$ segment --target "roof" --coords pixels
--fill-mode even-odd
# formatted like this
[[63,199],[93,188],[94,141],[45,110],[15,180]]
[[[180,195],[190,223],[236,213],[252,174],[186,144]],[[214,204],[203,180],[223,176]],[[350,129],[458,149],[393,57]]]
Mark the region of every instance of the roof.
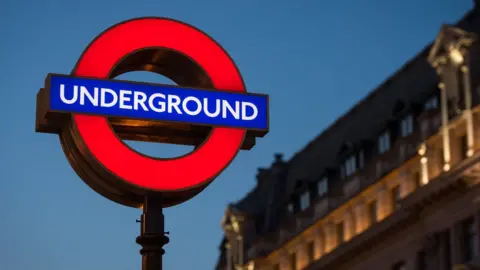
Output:
[[[429,44],[391,76],[372,91],[305,146],[297,152],[287,161],[279,162],[277,158],[270,168],[260,170],[257,176],[257,186],[248,193],[245,197],[233,205],[242,211],[251,213],[256,216],[257,230],[260,234],[266,233],[278,224],[280,219],[278,208],[283,206],[295,191],[297,181],[317,181],[330,168],[338,168],[339,154],[343,146],[349,143],[354,145],[375,140],[394,117],[395,109],[400,102],[412,106],[416,104],[421,104],[437,90],[437,77],[427,58],[433,44]],[[476,16],[478,11],[474,9],[465,15],[457,25],[467,31],[480,30],[480,16]]]

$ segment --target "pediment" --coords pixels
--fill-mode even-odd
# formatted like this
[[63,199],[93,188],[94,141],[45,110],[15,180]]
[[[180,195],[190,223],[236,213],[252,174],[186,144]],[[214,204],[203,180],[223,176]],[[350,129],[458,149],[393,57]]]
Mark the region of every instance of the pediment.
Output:
[[439,58],[444,56],[453,47],[459,49],[463,47],[471,45],[478,37],[473,33],[468,32],[456,27],[449,25],[443,25],[432,46],[429,53],[428,58],[429,63],[435,66]]
[[232,228],[236,231],[238,231],[238,226],[245,220],[246,214],[235,207],[235,205],[231,204],[227,207],[227,208],[223,217],[222,218],[221,224],[223,228],[228,228],[228,227]]

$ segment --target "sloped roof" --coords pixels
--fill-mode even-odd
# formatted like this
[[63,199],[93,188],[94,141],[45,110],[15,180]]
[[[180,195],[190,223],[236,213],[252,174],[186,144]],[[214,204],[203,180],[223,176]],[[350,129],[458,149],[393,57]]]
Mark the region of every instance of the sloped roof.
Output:
[[[411,104],[424,102],[436,89],[437,77],[434,70],[428,62],[429,53],[434,46],[441,47],[434,43],[426,46],[422,50],[390,77],[382,83],[312,140],[303,148],[297,152],[284,164],[287,177],[266,181],[258,180],[259,184],[242,199],[235,203],[235,207],[243,211],[251,213],[258,217],[262,217],[268,211],[272,212],[281,205],[283,201],[288,200],[295,189],[295,185],[298,180],[314,181],[330,168],[337,167],[337,157],[342,146],[347,142],[354,144],[375,139],[394,115],[393,109],[400,99]],[[477,14],[478,10],[474,9],[464,16],[457,25],[467,31],[480,31],[480,18]],[[269,195],[270,190],[276,190],[276,202],[269,205]],[[286,185],[284,189],[275,189],[278,184]],[[271,174],[273,168],[268,168],[266,175]],[[267,220],[259,219],[263,226]],[[457,29],[452,32],[457,33]],[[279,194],[283,198],[278,198]]]

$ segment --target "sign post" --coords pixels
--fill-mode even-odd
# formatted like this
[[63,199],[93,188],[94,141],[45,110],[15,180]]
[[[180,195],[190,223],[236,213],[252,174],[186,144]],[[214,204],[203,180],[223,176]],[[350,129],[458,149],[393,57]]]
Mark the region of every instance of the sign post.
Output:
[[[267,95],[247,93],[240,73],[232,60],[223,48],[205,33],[185,23],[165,18],[148,17],[134,19],[117,24],[100,34],[85,50],[70,75],[48,74],[44,86],[37,94],[36,132],[58,134],[63,149],[71,165],[84,182],[101,195],[120,204],[144,209],[141,219],[141,233],[136,242],[142,246],[142,270],[161,269],[162,263],[163,247],[169,240],[164,231],[163,208],[181,203],[195,196],[205,188],[229,165],[240,149],[249,150],[255,145],[256,138],[265,136],[269,129],[268,108],[269,104]],[[150,157],[137,152],[124,143],[122,139],[190,145],[196,146],[194,151],[181,157],[167,159]],[[176,86],[112,80],[117,76],[132,71],[149,71],[164,75],[180,86]]]

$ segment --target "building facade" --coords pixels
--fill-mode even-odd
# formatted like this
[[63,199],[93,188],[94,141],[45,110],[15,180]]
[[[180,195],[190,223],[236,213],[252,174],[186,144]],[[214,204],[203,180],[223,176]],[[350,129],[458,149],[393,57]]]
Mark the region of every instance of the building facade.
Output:
[[362,269],[423,270],[480,269],[480,55],[480,8],[475,7],[454,26],[444,25],[434,41],[386,81],[319,135],[288,161],[278,154],[269,168],[259,168],[257,176],[257,185],[242,200],[227,207],[222,223],[225,235],[221,244],[217,270],[267,270]]

